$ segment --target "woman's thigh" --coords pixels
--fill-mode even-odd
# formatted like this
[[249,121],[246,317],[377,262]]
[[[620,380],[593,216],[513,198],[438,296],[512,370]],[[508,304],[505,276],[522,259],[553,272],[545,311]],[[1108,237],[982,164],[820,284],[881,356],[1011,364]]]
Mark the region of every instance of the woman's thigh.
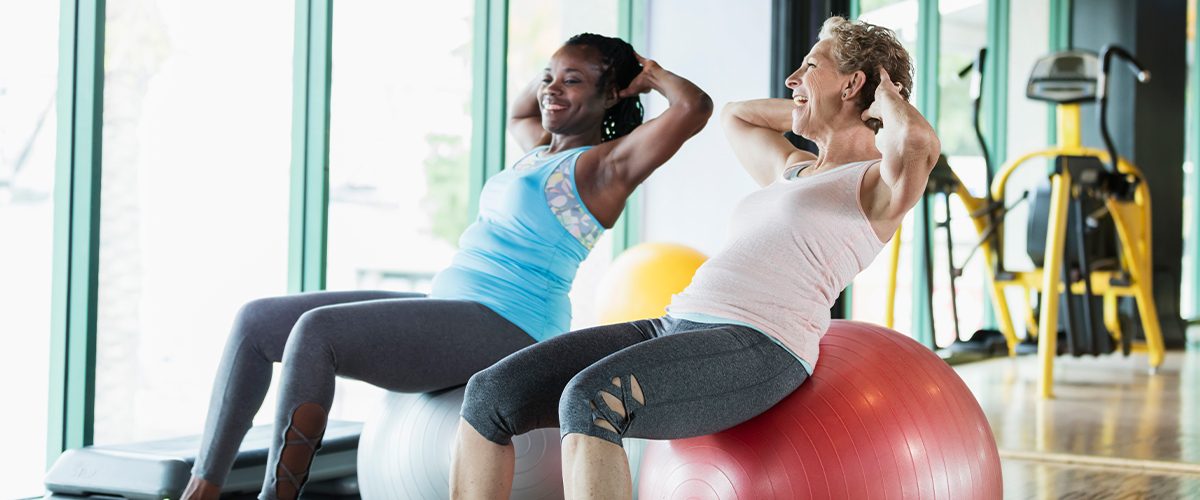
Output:
[[303,314],[318,308],[333,305],[387,299],[408,299],[425,297],[421,293],[372,290],[356,290],[352,291],[326,291],[301,293],[255,299],[243,305],[235,317],[233,330],[228,343],[229,347],[236,350],[251,347],[264,358],[273,362],[281,361],[286,342],[295,324]]
[[644,320],[635,322],[600,326],[563,334],[516,352],[472,377],[468,385],[462,415],[473,427],[487,438],[499,443],[506,443],[509,436],[520,434],[538,428],[557,427],[559,399],[567,383],[582,370],[610,354],[654,337],[659,320]]
[[616,437],[671,439],[699,436],[727,429],[762,413],[799,387],[807,377],[807,373],[796,358],[763,334],[745,327],[730,325],[701,326],[694,323],[688,331],[670,334],[626,348],[585,369],[571,383],[563,397],[560,419],[573,423],[569,429],[564,421],[563,433],[578,432],[615,441]]
[[533,343],[533,339],[521,329],[482,304],[458,300],[409,298],[376,300],[321,307],[305,313],[298,322],[285,352],[285,363],[296,364],[298,369],[325,360],[332,361],[336,375],[357,379],[397,392],[426,392],[464,384],[472,374]]

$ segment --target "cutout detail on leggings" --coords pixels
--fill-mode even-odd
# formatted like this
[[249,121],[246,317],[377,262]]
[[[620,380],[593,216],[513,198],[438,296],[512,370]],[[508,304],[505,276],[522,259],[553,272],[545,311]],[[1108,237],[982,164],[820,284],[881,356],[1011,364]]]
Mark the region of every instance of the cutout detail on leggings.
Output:
[[612,386],[604,388],[598,392],[590,404],[593,420],[593,424],[601,430],[615,434],[618,438],[624,435],[634,417],[636,410],[644,405],[645,401],[643,391],[635,376],[631,374],[624,377],[613,377]]
[[293,500],[298,497],[301,489],[307,480],[313,457],[320,447],[326,424],[327,412],[317,403],[303,403],[292,413],[291,421],[284,435],[284,442],[281,448],[275,475],[275,496],[280,499]]
[[616,396],[604,391],[600,391],[598,394],[606,405],[615,412],[622,418],[626,417],[625,405]]

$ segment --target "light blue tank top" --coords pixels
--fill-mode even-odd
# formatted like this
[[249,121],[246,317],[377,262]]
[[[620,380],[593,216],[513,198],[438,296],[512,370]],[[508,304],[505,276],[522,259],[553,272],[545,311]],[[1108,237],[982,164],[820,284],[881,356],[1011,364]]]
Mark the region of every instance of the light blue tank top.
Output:
[[571,305],[568,295],[578,268],[603,230],[601,225],[579,200],[574,179],[575,162],[590,146],[542,156],[547,147],[536,148],[510,168],[490,178],[480,194],[478,219],[468,227],[459,240],[459,250],[449,267],[437,274],[433,281],[431,297],[473,301],[483,304],[522,329],[538,342],[570,330]]

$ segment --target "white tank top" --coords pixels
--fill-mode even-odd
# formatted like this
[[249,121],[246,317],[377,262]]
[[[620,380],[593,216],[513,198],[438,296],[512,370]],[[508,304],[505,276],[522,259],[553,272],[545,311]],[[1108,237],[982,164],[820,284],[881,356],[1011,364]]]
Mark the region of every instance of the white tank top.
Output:
[[668,314],[714,316],[748,324],[773,337],[812,367],[817,363],[819,341],[829,325],[831,308],[836,298],[855,276],[869,265],[885,244],[877,236],[859,202],[859,193],[865,173],[877,160],[846,164],[814,175],[791,178],[792,168],[781,178],[744,198],[734,210],[729,239],[723,249],[698,269],[690,285],[673,299]]

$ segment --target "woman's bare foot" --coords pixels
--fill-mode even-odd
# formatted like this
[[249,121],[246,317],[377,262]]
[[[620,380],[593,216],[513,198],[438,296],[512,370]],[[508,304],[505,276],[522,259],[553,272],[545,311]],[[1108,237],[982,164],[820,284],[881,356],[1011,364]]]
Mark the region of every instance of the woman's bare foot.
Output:
[[221,487],[197,476],[192,476],[182,496],[182,500],[219,500]]

